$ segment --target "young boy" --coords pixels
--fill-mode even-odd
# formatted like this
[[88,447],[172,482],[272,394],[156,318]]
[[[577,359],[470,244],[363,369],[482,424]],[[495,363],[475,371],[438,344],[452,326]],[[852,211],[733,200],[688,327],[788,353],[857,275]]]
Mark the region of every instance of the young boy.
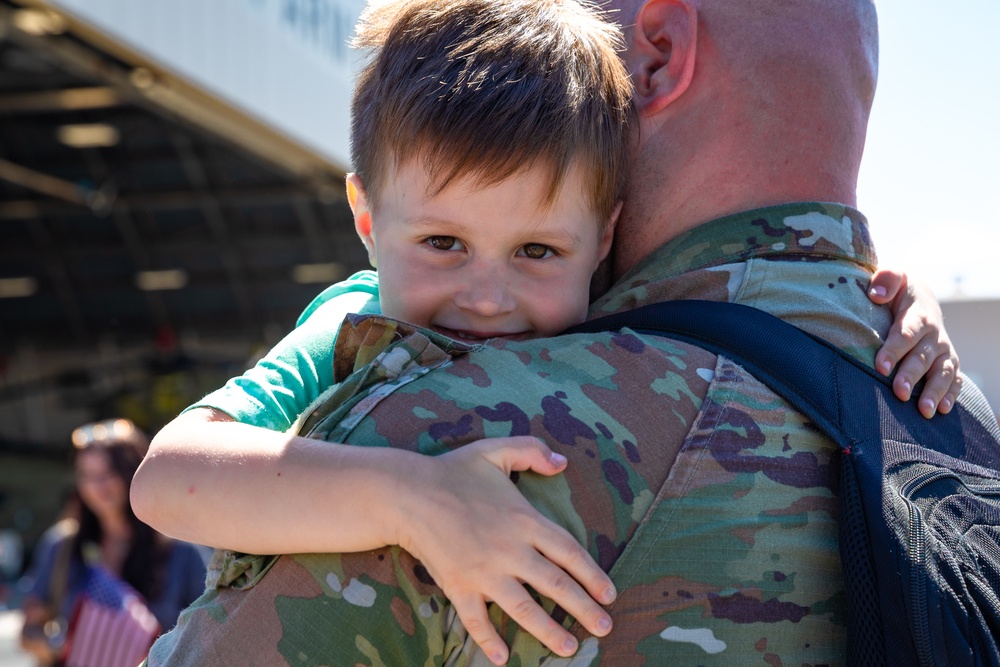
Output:
[[[305,310],[298,327],[254,368],[196,404],[157,437],[158,442],[211,449],[253,452],[252,443],[270,443],[275,448],[310,446],[269,431],[285,432],[334,381],[333,351],[338,328],[347,312],[379,313],[466,343],[551,336],[586,318],[591,276],[609,250],[625,177],[630,133],[635,126],[630,80],[616,52],[620,45],[618,32],[578,0],[407,0],[369,4],[358,27],[356,44],[373,52],[358,79],[352,107],[352,157],[356,171],[346,181],[357,230],[379,275],[366,271],[326,290]],[[382,515],[373,507],[361,522],[347,510],[369,464],[356,465],[347,458],[400,453],[342,446],[345,463],[334,470],[320,470],[342,494],[321,505],[330,518],[321,531],[301,520],[303,506],[316,507],[316,502],[261,488],[275,509],[250,526],[219,517],[184,535],[187,539],[259,554],[359,550],[394,542],[373,530]],[[451,599],[487,656],[500,664],[507,651],[482,612],[484,598],[494,599],[506,610],[505,598],[478,581],[470,584],[477,603],[463,608],[446,569],[428,560],[424,562]],[[515,562],[497,566],[553,598],[597,636],[610,631],[610,620],[578,587],[560,596],[526,573],[528,566]],[[153,523],[191,520],[181,501],[203,491],[178,469],[175,481],[189,492],[154,500],[156,514],[142,516]],[[590,560],[573,566],[569,557],[551,560],[575,577],[594,598],[609,603],[610,582]],[[539,625],[523,625],[560,656],[574,653],[571,635]],[[547,475],[561,471],[564,462],[542,445],[518,465]],[[537,520],[553,541],[572,539]],[[200,479],[224,486],[234,479],[211,475]],[[436,511],[430,499],[426,508],[407,507],[407,512]],[[392,474],[406,475],[405,463]],[[512,445],[504,439],[495,452]],[[370,466],[393,467],[383,460]]]
[[[283,431],[332,382],[331,343],[346,312],[377,312],[463,340],[554,335],[585,319],[591,275],[609,250],[624,181],[629,135],[632,128],[631,82],[616,53],[618,32],[578,2],[373,2],[358,24],[356,45],[372,50],[372,59],[357,79],[352,109],[352,158],[356,171],[346,182],[358,232],[379,275],[365,272],[325,291],[303,314],[297,336],[281,344],[257,368],[201,402],[249,423]],[[296,351],[288,360],[274,355],[282,349]]]
[[[191,407],[178,421],[200,412],[228,423],[238,448],[273,431],[284,432],[334,382],[332,357],[338,330],[347,312],[377,313],[423,327],[465,343],[555,335],[586,318],[591,277],[609,251],[624,184],[630,136],[634,125],[630,78],[618,56],[620,33],[591,7],[576,0],[407,0],[369,3],[359,23],[355,43],[372,55],[356,82],[352,110],[352,159],[356,170],[346,182],[358,232],[379,275],[366,271],[326,290],[305,310],[298,327],[256,366]],[[287,511],[276,537],[229,533],[225,520],[199,536],[200,542],[257,553],[351,550],[381,545],[363,537],[369,526],[353,528],[351,540],[328,533],[322,544],[293,536]],[[589,631],[603,635],[610,631],[610,619],[574,585],[576,592],[556,601],[582,618]],[[555,560],[599,597],[611,583],[588,557],[575,565]],[[532,468],[547,475],[561,471],[564,461],[539,443],[530,443]],[[497,663],[505,660],[503,645],[491,628],[476,638]],[[562,656],[574,652],[563,643],[573,637],[561,630],[557,635],[546,630],[546,644]],[[189,439],[171,425],[156,440]],[[569,534],[541,524],[539,529],[569,543]],[[218,432],[207,446],[225,448],[223,433]],[[164,499],[157,512],[169,512],[177,497]],[[503,442],[494,448],[498,455],[514,446]],[[449,581],[427,564],[443,587]],[[353,469],[347,464],[336,473],[345,478]]]

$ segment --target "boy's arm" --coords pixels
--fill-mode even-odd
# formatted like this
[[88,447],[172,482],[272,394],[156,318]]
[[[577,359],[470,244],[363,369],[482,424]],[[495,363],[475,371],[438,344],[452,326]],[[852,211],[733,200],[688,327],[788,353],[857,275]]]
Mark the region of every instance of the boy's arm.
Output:
[[393,543],[388,515],[372,522],[372,510],[383,505],[383,495],[392,487],[390,481],[413,464],[416,454],[327,443],[237,422],[230,415],[208,408],[196,408],[183,413],[158,432],[132,481],[131,498],[135,514],[158,530],[176,539],[249,553],[269,554],[367,550]]
[[296,328],[247,373],[200,401],[158,433],[132,485],[135,513],[162,532],[185,540],[250,553],[348,552],[401,543],[421,560],[451,599],[470,635],[498,665],[506,661],[507,649],[486,615],[485,601],[492,600],[559,655],[571,655],[577,642],[527,594],[522,581],[551,598],[597,636],[610,632],[611,620],[590,596],[607,603],[614,597],[610,579],[566,530],[549,521],[526,502],[507,476],[512,469],[554,474],[566,464],[550,461],[551,452],[542,443],[514,446],[499,440],[474,444],[434,459],[407,452],[336,445],[284,434],[294,420],[333,382],[333,351],[339,325],[349,312],[377,312],[377,284],[373,272],[363,272],[325,291],[305,310]]
[[361,272],[328,288],[309,305],[294,328],[251,368],[241,375],[231,379],[221,388],[209,394],[187,409],[210,408],[226,413],[239,422],[282,432],[288,430],[301,413],[325,390],[333,384],[333,352],[339,328],[346,315],[353,313],[378,313],[377,282],[372,272]]
[[436,458],[389,448],[357,447],[313,440],[232,422],[229,416],[201,408],[183,414],[158,432],[132,483],[132,501],[137,517],[170,536],[251,553],[349,552],[399,544],[420,559],[454,604],[472,637],[501,663],[507,651],[485,613],[485,600],[492,600],[560,656],[572,654],[576,640],[529,597],[525,583],[554,601],[600,637],[610,632],[611,620],[594,599],[607,603],[615,597],[611,581],[567,531],[545,518],[525,500],[509,480],[509,471],[530,469],[546,475],[561,472],[566,462],[535,438],[507,438],[476,442]]

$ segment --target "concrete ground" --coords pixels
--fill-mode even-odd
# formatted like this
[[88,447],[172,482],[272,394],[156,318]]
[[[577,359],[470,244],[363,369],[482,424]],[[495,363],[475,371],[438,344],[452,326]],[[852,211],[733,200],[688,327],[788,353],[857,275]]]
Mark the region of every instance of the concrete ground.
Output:
[[35,667],[35,660],[21,652],[19,648],[19,635],[21,627],[21,615],[19,611],[13,610],[2,610],[0,614],[0,667]]

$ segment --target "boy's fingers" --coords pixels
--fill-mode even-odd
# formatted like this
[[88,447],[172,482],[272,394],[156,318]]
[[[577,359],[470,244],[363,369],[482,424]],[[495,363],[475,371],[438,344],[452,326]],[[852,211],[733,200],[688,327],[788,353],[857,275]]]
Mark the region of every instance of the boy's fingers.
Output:
[[878,350],[875,359],[875,369],[884,376],[889,376],[896,362],[894,357],[883,347]]
[[534,546],[545,558],[539,561],[539,569],[524,579],[539,592],[548,597],[574,617],[594,636],[603,636],[610,632],[612,624],[611,618],[601,606],[612,603],[616,596],[615,588],[610,578],[598,565],[587,550],[581,545],[564,529],[556,524],[552,524],[552,530],[541,533]]
[[[876,354],[876,370],[887,376],[900,360],[905,361],[921,341],[917,339],[917,330],[908,326],[904,327],[901,322],[894,322],[890,329],[882,346]],[[899,371],[903,372],[903,366],[899,365]],[[912,377],[920,378],[920,374]]]
[[894,393],[899,400],[904,401],[908,401],[912,395],[912,381],[907,377],[900,374],[897,374],[893,381],[893,387]]
[[528,582],[538,593],[552,600],[570,615],[575,618],[594,636],[605,636],[611,629],[611,618],[567,573],[546,563],[539,574]]
[[541,474],[550,475],[561,472],[567,462],[565,457],[552,451],[546,444],[537,438],[529,436],[516,436],[507,438],[498,438],[479,441],[480,454],[494,465],[506,472],[532,470]]
[[[614,585],[607,573],[599,566],[588,551],[581,545],[564,529],[556,524],[552,524],[553,530],[540,536],[535,546],[541,554],[568,574],[585,589],[591,600],[604,605],[612,603],[617,595]],[[601,635],[588,626],[593,634]],[[562,601],[555,600],[563,606]]]
[[[957,377],[957,370],[955,362],[945,354],[937,358],[932,364],[924,387],[919,399],[918,408],[922,415],[929,419],[940,409],[944,408],[944,401],[951,391]],[[945,412],[950,411],[950,406],[941,411]],[[954,397],[950,399],[950,404],[954,405]]]
[[508,660],[508,648],[497,632],[489,618],[486,609],[485,602],[477,596],[455,596],[450,599],[458,616],[471,637],[491,662],[496,665],[505,665]]
[[952,347],[946,342],[940,342],[928,336],[919,341],[901,362],[893,384],[895,394],[902,400],[909,400],[914,385],[918,379],[924,377],[926,381],[918,401],[918,409],[926,417],[930,418],[935,412],[957,376],[958,360],[952,353]]
[[579,646],[575,637],[553,619],[527,592],[523,585],[515,580],[511,579],[494,601],[524,630],[533,636],[559,656],[567,657],[573,655]]
[[906,401],[911,397],[914,384],[927,373],[934,361],[947,347],[938,345],[930,336],[926,336],[918,341],[914,341],[914,333],[907,329],[898,329],[894,326],[890,332],[882,349],[876,356],[877,369],[884,372],[884,362],[878,367],[880,354],[884,359],[901,358],[893,384],[894,392],[899,399]]
[[905,274],[891,269],[880,269],[873,274],[869,284],[868,293],[870,299],[875,303],[881,305],[891,302],[899,293],[906,283]]
[[883,305],[891,301],[891,297],[888,297],[886,288],[882,286],[869,286],[868,295],[871,301],[872,301],[878,305]]
[[960,394],[963,382],[962,377],[956,373],[955,378],[938,407],[939,412],[943,414],[948,414],[952,409],[957,401]]

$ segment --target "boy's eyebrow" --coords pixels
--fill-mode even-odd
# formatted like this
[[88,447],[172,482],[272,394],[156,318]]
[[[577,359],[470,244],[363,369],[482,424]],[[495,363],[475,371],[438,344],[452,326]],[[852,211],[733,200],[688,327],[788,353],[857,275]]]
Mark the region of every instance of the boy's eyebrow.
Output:
[[405,219],[406,224],[416,227],[428,227],[438,225],[455,225],[464,226],[463,223],[445,218],[422,215],[423,216],[409,217]]
[[[552,229],[547,229],[542,226],[526,226],[522,234],[523,238],[522,243],[538,243],[546,245],[556,245],[573,248],[580,244],[581,240],[578,234],[562,228]],[[421,216],[405,221],[417,230],[427,229],[428,233],[435,232],[441,233],[440,226],[454,228],[448,231],[462,232],[460,231],[474,226],[475,222],[466,222],[431,216]]]
[[525,236],[525,243],[540,243],[546,245],[552,245],[567,248],[574,248],[580,244],[581,240],[579,235],[564,229],[550,230],[552,229],[539,229],[535,229],[526,231]]
[[[459,221],[433,216],[420,216],[405,219],[405,223],[415,231],[431,234],[440,234],[449,232],[466,228],[468,225]],[[442,227],[447,228],[442,232]]]

